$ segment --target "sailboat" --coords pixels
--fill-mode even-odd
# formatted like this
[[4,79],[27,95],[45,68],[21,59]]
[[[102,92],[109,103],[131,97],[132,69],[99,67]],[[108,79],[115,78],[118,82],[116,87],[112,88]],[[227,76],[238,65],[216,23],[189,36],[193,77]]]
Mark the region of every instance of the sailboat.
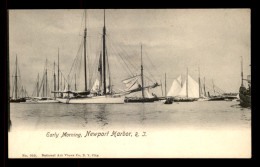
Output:
[[[143,97],[127,97],[125,98],[125,102],[129,103],[146,102],[151,102],[158,101],[159,99],[157,96],[149,93],[149,89],[154,88],[158,86],[160,86],[157,82],[152,85],[146,86],[144,84],[143,62],[142,57],[142,44],[141,46],[141,75],[138,75],[127,79],[125,80],[123,80],[123,82],[126,86],[125,92],[129,93],[130,94],[141,91],[142,95],[141,96]],[[141,84],[139,82],[139,76],[140,76]]]
[[187,73],[186,78],[183,83],[183,80],[181,76],[181,74],[176,80],[175,78],[170,89],[167,94],[167,97],[172,97],[174,102],[192,102],[199,99],[199,85],[188,73],[188,67],[187,69]]
[[[165,99],[164,104],[172,104],[173,102],[173,98],[169,97],[171,98],[167,98],[166,91],[167,90],[166,83],[166,72],[165,75]],[[175,91],[172,90],[173,94]],[[175,85],[175,84],[174,83],[174,85]],[[174,89],[174,88],[173,87],[173,89]]]
[[200,76],[200,67],[198,67],[198,75],[199,73],[198,77],[199,91],[199,96],[198,101],[208,101],[209,99],[208,95],[207,97],[206,89],[205,80],[205,76],[204,78],[204,82],[202,86],[202,84]]
[[225,96],[223,95],[224,93],[224,91],[215,85],[213,80],[212,79],[212,83],[213,89],[212,87],[214,95],[210,95],[208,92],[209,96],[209,100],[207,101],[224,101],[225,100]]
[[[240,104],[242,107],[251,107],[251,75],[248,75],[246,80],[245,78],[244,80],[243,76],[243,60],[241,56],[241,85],[239,90],[239,94]],[[248,83],[248,88],[245,87],[243,82],[245,79]]]
[[[27,93],[25,89],[23,89],[23,87],[21,85],[21,78],[19,81],[18,78],[19,77],[21,76],[18,76],[18,64],[17,57],[16,55],[16,59],[15,66],[16,66],[14,78],[14,82],[13,87],[12,96],[9,101],[12,103],[26,102],[24,101],[26,101],[26,97]],[[13,93],[15,93],[14,96],[13,98]]]
[[[77,103],[105,103],[103,104],[112,103],[124,103],[124,96],[120,94],[114,93],[112,90],[112,84],[107,85],[107,80],[106,76],[107,72],[107,66],[109,66],[106,51],[106,35],[105,14],[105,10],[104,13],[104,25],[103,29],[102,42],[103,46],[102,53],[100,56],[100,67],[98,70],[100,73],[101,81],[100,79],[101,84],[102,82],[103,90],[100,83],[99,90],[100,91],[94,91],[96,90],[92,89],[91,90],[87,88],[87,82],[86,53],[86,39],[87,35],[86,20],[86,10],[85,13],[85,19],[84,40],[84,82],[85,88],[83,91],[71,90],[70,91],[70,87],[69,83],[66,91],[54,91],[51,93],[64,93],[68,95],[65,97],[58,97],[55,99],[62,103],[70,104]],[[111,80],[108,81],[111,82]]]
[[[43,74],[41,82],[40,83],[39,75],[39,73],[37,77],[36,86],[31,98],[25,102],[30,103],[57,103],[59,102],[55,100],[55,96],[53,97],[50,96],[50,87],[49,89],[50,84],[48,82],[48,71],[47,64],[47,60],[46,58],[45,68],[43,72]],[[54,86],[55,84],[55,72],[54,74]],[[54,62],[54,66],[55,68],[55,64]]]
[[204,81],[203,85],[201,84],[200,79],[199,77],[200,92],[200,96],[198,100],[199,101],[208,101],[209,99],[209,98],[206,91],[205,77],[204,76]]

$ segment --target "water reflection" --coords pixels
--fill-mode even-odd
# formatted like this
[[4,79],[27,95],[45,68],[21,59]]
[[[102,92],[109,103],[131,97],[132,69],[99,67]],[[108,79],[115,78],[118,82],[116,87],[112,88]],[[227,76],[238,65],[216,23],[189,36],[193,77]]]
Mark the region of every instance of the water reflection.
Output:
[[88,109],[89,111],[88,107],[84,107],[83,112],[83,120],[84,118],[83,128],[84,126],[85,128],[88,123],[89,112]]
[[241,115],[240,119],[244,121],[243,122],[247,123],[246,124],[251,121],[251,118],[249,117],[250,115],[246,113],[249,111],[243,110],[241,111]]
[[145,105],[146,104],[142,103],[139,111],[140,119],[141,126],[142,125],[146,124],[144,123],[147,118],[146,119],[145,110]]
[[101,126],[102,127],[106,126],[108,124],[108,120],[107,117],[108,113],[107,112],[109,111],[106,111],[106,104],[99,104],[101,105],[97,105],[98,111],[96,115],[95,116],[97,119],[97,124],[98,122]]
[[183,126],[196,127],[208,127],[212,125],[217,126],[222,125],[228,127],[236,125],[236,127],[243,126],[250,128],[251,118],[251,110],[246,108],[241,108],[237,102],[226,102],[228,103],[220,102],[210,103],[204,102],[206,103],[182,103],[178,104],[166,105],[159,103],[140,103],[119,105],[115,104],[71,104],[67,105],[56,103],[58,104],[33,104],[27,105],[15,104],[11,104],[10,120],[12,120],[12,129],[23,128],[30,128],[34,130],[41,129],[51,128],[62,129],[60,128],[68,129],[66,128],[73,129],[91,127],[102,128],[130,126],[154,127],[154,125],[159,126],[167,126],[172,127],[173,125],[177,127]]

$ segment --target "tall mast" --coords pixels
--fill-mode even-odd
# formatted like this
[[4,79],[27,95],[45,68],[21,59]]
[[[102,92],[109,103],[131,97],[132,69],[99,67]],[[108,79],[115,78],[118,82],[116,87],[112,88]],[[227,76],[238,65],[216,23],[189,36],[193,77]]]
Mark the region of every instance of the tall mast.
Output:
[[141,75],[142,89],[142,96],[144,99],[144,89],[143,86],[144,88],[143,74],[143,68],[142,55],[142,43],[141,45]]
[[166,72],[165,74],[165,98],[166,96]]
[[75,92],[77,90],[76,83],[76,72],[75,75]]
[[212,79],[213,88],[214,94],[215,96],[215,91],[214,82]]
[[241,86],[245,86],[243,84],[243,59],[241,55]]
[[87,34],[86,21],[86,9],[85,12],[85,22],[84,37],[84,72],[85,86],[85,91],[87,91],[87,78],[86,63],[86,38]]
[[207,96],[205,86],[205,76],[204,79],[204,95]]
[[101,90],[102,82],[102,52],[100,53],[99,66],[98,70],[100,73],[100,79],[99,90]]
[[65,77],[64,77],[63,90],[65,90],[65,84],[66,80],[65,82]]
[[[44,94],[45,93],[45,83],[43,82],[43,90],[42,90],[42,97],[45,97]],[[44,76],[45,77],[45,75]],[[44,81],[44,80],[43,80]]]
[[39,74],[38,72],[37,81],[37,87],[36,96],[39,97]]
[[186,78],[187,76],[186,81],[186,96],[188,99],[188,67],[187,69],[187,74]]
[[200,75],[200,68],[198,66],[198,70],[199,76],[198,75],[199,87],[199,97],[201,97],[201,88]]
[[17,99],[17,54],[16,56],[16,66],[15,79],[15,99]]
[[106,48],[106,53],[107,67],[108,72],[109,84],[109,92],[112,93],[112,87],[111,80],[111,76],[110,71],[108,57],[107,50]]
[[70,86],[69,81],[70,83],[70,78],[68,74],[68,92],[70,90]]
[[[56,91],[56,80],[55,67],[55,60],[54,62],[54,91]],[[56,93],[54,93],[54,97],[56,100]]]
[[22,86],[20,94],[21,99],[22,98],[24,94],[23,86]]
[[105,19],[105,9],[104,11],[104,20],[103,35],[103,71],[104,69],[103,74],[103,82],[104,90],[104,94],[106,94],[106,54],[105,49],[106,51],[106,45],[105,47],[106,43],[105,41],[106,37],[105,39],[106,34]]
[[163,97],[163,89],[161,80],[160,79],[161,91]]
[[[62,87],[62,74],[61,77],[61,83],[60,87],[61,91],[63,90]],[[59,89],[59,91],[60,91],[60,90]]]
[[59,47],[58,50],[58,85],[57,83],[58,88],[57,86],[58,91],[60,91],[59,87],[60,83],[59,80],[60,76],[59,75],[60,71],[59,66]]
[[47,95],[48,97],[47,92],[48,87],[47,82],[48,84],[47,79],[47,58],[46,61],[46,89],[45,87],[46,94],[45,94],[47,98]]

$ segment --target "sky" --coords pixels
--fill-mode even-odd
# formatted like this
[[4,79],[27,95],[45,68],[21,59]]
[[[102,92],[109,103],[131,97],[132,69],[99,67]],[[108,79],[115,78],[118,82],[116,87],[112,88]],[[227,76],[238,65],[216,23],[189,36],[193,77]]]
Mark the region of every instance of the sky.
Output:
[[[181,74],[185,75],[188,67],[189,73],[195,80],[198,80],[198,68],[200,68],[200,76],[206,79],[206,84],[211,85],[213,80],[215,85],[227,92],[238,92],[241,82],[241,56],[243,59],[243,65],[244,77],[250,74],[251,54],[250,9],[106,9],[107,47],[111,71],[112,82],[115,86],[122,87],[121,81],[130,76],[120,56],[126,59],[140,71],[140,64],[141,44],[142,44],[144,68],[144,72],[158,82],[164,82],[166,72],[167,80],[167,90],[169,90],[172,82],[176,78]],[[9,50],[10,76],[12,76],[15,68],[15,56],[17,55],[22,82],[28,93],[32,94],[35,87],[36,80],[38,73],[42,75],[46,59],[49,61],[50,77],[52,73],[54,60],[57,64],[58,50],[59,47],[60,63],[60,68],[64,75],[67,76],[71,68],[73,61],[76,56],[83,38],[84,24],[84,10],[9,10]],[[87,9],[86,21],[87,33],[87,52],[89,63],[89,68],[93,67],[90,71],[94,71],[94,62],[100,52],[103,23],[103,10],[97,9]],[[79,86],[83,79],[83,71],[78,76]],[[133,70],[137,74],[140,72]],[[91,74],[87,74],[89,79]]]

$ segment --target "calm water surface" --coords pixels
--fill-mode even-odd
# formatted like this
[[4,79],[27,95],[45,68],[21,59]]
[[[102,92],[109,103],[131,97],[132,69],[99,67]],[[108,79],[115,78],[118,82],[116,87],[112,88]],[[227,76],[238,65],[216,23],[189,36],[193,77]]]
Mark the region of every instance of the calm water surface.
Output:
[[239,102],[233,101],[204,101],[175,103],[168,105],[166,105],[159,101],[154,103],[137,103],[115,104],[64,104],[60,103],[42,104],[10,103],[10,113],[12,124],[11,130],[42,130],[47,129],[56,130],[60,130],[64,129],[69,130],[78,130],[91,128],[102,129],[102,130],[115,127],[126,128],[132,127],[143,128],[192,128],[205,129],[230,128],[249,129],[251,126],[251,109],[239,107]]

